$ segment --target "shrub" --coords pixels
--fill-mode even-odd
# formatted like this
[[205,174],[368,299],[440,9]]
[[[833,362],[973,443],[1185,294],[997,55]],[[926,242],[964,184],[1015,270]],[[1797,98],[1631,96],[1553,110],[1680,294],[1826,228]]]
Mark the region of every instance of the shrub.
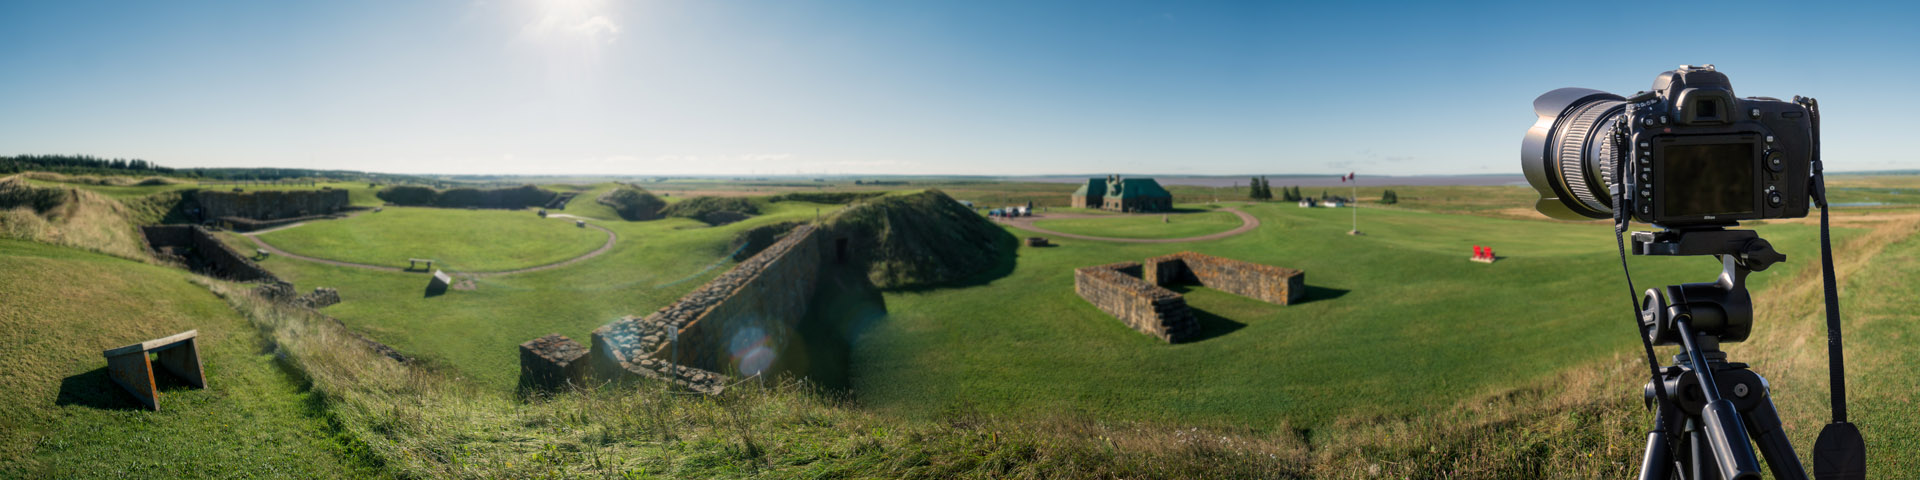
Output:
[[665,201],[645,190],[635,186],[624,185],[607,192],[596,199],[598,203],[611,207],[623,219],[630,221],[651,220],[661,218],[661,210],[667,206]]
[[672,205],[661,211],[662,215],[694,219],[717,225],[759,213],[757,206],[749,199],[741,197],[720,197],[702,196],[687,199]]
[[393,204],[414,206],[425,205],[454,208],[474,207],[516,209],[544,205],[558,194],[532,185],[523,185],[515,187],[491,189],[463,187],[439,191],[423,186],[390,186],[377,193],[378,198]]
[[794,201],[827,204],[845,204],[877,197],[887,194],[886,192],[798,192],[776,195],[769,198],[769,202]]
[[432,205],[439,193],[430,187],[399,185],[385,188],[376,193],[376,197],[386,202],[396,205]]

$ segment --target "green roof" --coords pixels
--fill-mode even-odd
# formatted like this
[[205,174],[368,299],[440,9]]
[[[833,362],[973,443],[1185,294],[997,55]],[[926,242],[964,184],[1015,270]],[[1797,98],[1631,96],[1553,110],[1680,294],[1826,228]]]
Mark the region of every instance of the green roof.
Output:
[[[1103,178],[1091,178],[1072,193],[1073,196],[1090,196],[1097,197],[1105,195],[1106,180]],[[1089,194],[1090,190],[1093,193]]]
[[1120,189],[1106,192],[1108,197],[1171,197],[1171,194],[1152,179],[1140,179],[1122,178],[1120,182]]

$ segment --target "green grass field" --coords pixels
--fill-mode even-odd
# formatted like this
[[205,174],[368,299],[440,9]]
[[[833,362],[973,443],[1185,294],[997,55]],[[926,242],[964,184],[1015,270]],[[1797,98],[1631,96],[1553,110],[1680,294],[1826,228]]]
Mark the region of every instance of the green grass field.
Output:
[[[1261,229],[1209,242],[1151,245],[1085,241],[1018,250],[1014,267],[954,286],[881,293],[887,315],[848,324],[851,403],[828,406],[794,396],[672,400],[615,392],[524,404],[509,397],[518,372],[517,343],[552,332],[585,341],[589,331],[621,315],[646,315],[732,267],[730,240],[746,229],[775,222],[808,220],[841,207],[780,201],[748,221],[714,228],[685,218],[626,223],[593,199],[613,183],[547,187],[582,192],[563,213],[589,217],[621,234],[618,245],[601,257],[555,270],[478,278],[478,289],[425,297],[426,275],[345,268],[274,256],[261,263],[301,289],[337,287],[345,301],[321,311],[419,360],[411,373],[351,392],[336,378],[331,401],[302,390],[304,379],[278,363],[252,327],[183,272],[59,247],[0,239],[0,339],[0,421],[0,477],[361,476],[381,474],[361,449],[377,452],[393,473],[426,476],[537,476],[553,471],[691,476],[1043,476],[1032,472],[1113,472],[1112,477],[1193,476],[1230,470],[1154,470],[1214,465],[1255,476],[1351,476],[1379,468],[1387,478],[1450,471],[1461,478],[1539,476],[1539,465],[1578,466],[1569,476],[1611,476],[1633,460],[1643,425],[1632,370],[1639,367],[1613,240],[1606,224],[1531,220],[1526,187],[1396,187],[1401,205],[1360,209],[1360,237],[1346,235],[1352,210],[1228,202],[1262,219]],[[1902,209],[1842,208],[1837,241],[1844,269],[1855,421],[1866,432],[1875,473],[1920,469],[1908,453],[1920,447],[1909,369],[1920,360],[1902,340],[1918,334],[1911,313],[1920,246]],[[286,250],[327,258],[402,266],[407,257],[430,256],[466,271],[522,267],[575,256],[600,246],[605,234],[523,211],[392,208],[348,219],[316,222],[263,236]],[[1202,287],[1181,287],[1205,328],[1199,341],[1170,346],[1133,331],[1073,294],[1072,269],[1187,250],[1305,270],[1309,301],[1284,308]],[[1798,450],[1808,450],[1824,416],[1825,387],[1814,266],[1816,230],[1804,220],[1757,226],[1790,261],[1750,277],[1763,315],[1754,340],[1727,350],[1768,376]],[[162,413],[123,410],[71,386],[101,379],[99,350],[185,328],[201,328],[213,390],[168,389]],[[1178,214],[1169,224],[1150,214],[1041,222],[1041,227],[1099,236],[1186,237],[1237,227],[1230,212]],[[1631,257],[1638,288],[1710,280],[1717,268],[1710,259]],[[1915,186],[1900,178],[1863,177],[1836,182],[1835,200],[1898,198]],[[1194,427],[1229,442],[1147,461],[1138,452],[1189,439],[1159,435]],[[958,199],[1018,199],[1058,185],[968,183]],[[739,186],[682,181],[670,200]],[[1494,246],[1503,259],[1490,266],[1466,261],[1472,245]],[[656,427],[651,408],[669,408],[688,418]],[[810,319],[845,322],[849,312],[816,312]],[[752,437],[766,450],[752,455],[736,447]],[[245,238],[224,232],[223,240],[250,249]],[[612,411],[606,418],[584,418],[578,411]],[[677,440],[657,440],[654,432],[680,432]]]
[[[302,388],[303,381],[285,369],[242,317],[200,285],[190,284],[187,272],[66,248],[13,240],[0,240],[0,372],[0,475],[4,478],[189,478],[366,476],[377,473],[334,438],[317,397]],[[198,343],[209,389],[192,389],[162,376],[161,411],[147,412],[107,377],[102,350],[198,328]]]
[[502,271],[554,263],[589,253],[603,245],[607,237],[603,231],[576,227],[571,219],[538,217],[531,211],[441,209],[418,207],[392,207],[380,212],[366,212],[347,219],[308,222],[302,226],[261,234],[260,238],[277,247],[301,255],[364,264],[406,267],[410,258],[436,259],[436,267],[457,271]]
[[[1078,241],[1055,248],[1021,248],[1015,271],[979,287],[885,294],[890,316],[855,343],[853,389],[864,404],[897,414],[925,416],[961,407],[1012,416],[1082,415],[1102,419],[1153,419],[1267,429],[1287,425],[1309,428],[1354,415],[1401,415],[1548,378],[1563,370],[1625,351],[1635,345],[1613,240],[1606,226],[1374,209],[1360,211],[1361,237],[1347,236],[1351,211],[1269,204],[1247,207],[1264,225],[1250,234],[1197,244],[1139,245]],[[1143,258],[1185,250],[1305,270],[1309,302],[1282,307],[1198,287],[1187,292],[1205,330],[1200,341],[1170,346],[1133,331],[1073,294],[1072,268]],[[1633,258],[1638,286],[1710,280],[1718,269],[1710,259]],[[1758,289],[1803,267],[1812,256],[1815,229],[1799,225],[1772,225],[1760,228],[1793,261],[1751,278]],[[1504,259],[1492,265],[1467,262],[1471,245],[1492,245]]]
[[1146,239],[1195,237],[1228,231],[1241,226],[1242,222],[1235,214],[1222,211],[1207,211],[1198,213],[1119,215],[1104,217],[1048,220],[1042,219],[1033,223],[1037,227],[1066,233],[1115,238]]
[[[720,227],[709,227],[697,221],[673,218],[644,222],[594,221],[619,233],[620,241],[606,254],[581,263],[550,270],[477,279],[477,291],[456,290],[431,298],[423,296],[428,277],[420,273],[398,273],[340,267],[278,257],[268,258],[262,264],[303,291],[322,286],[337,288],[345,301],[325,309],[326,313],[403,351],[449,367],[464,377],[489,388],[511,389],[518,376],[517,344],[551,333],[560,333],[585,343],[591,330],[624,315],[645,315],[673,301],[731,267],[729,243],[736,234],[753,227],[781,221],[812,219],[816,209],[835,207],[795,202],[771,204],[759,217]],[[529,212],[512,212],[390,208],[378,214],[368,213],[342,223],[413,210],[415,215],[467,218],[486,226],[526,224],[576,233],[571,221],[539,219]],[[384,234],[398,246],[413,238],[402,234],[405,223],[366,224],[353,230],[394,228]],[[275,245],[328,221],[266,235]],[[596,248],[606,236],[597,230],[585,229]]]

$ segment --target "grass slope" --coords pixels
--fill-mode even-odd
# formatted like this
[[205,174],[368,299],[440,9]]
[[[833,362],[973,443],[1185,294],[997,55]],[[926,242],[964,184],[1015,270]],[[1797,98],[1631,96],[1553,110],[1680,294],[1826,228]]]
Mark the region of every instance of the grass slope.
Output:
[[23,239],[84,249],[131,259],[148,260],[145,243],[135,225],[142,212],[83,187],[57,183],[51,186],[17,176],[0,178],[0,237]]
[[[673,301],[732,266],[730,241],[742,231],[771,223],[812,219],[820,205],[783,201],[770,207],[758,218],[714,228],[690,219],[670,218],[645,222],[604,221],[596,223],[618,232],[622,239],[606,254],[565,268],[477,279],[477,291],[453,291],[430,299],[423,296],[428,279],[423,274],[386,272],[330,266],[280,257],[269,258],[260,263],[304,292],[320,285],[337,288],[345,301],[323,311],[404,352],[447,367],[461,377],[488,388],[511,389],[518,376],[518,344],[549,333],[561,333],[584,343],[592,329],[625,315],[644,315]],[[493,214],[475,219],[476,224],[491,230],[497,224],[534,220],[569,232],[576,228],[557,220],[540,220],[526,212],[483,212]],[[302,231],[327,222],[272,233],[269,241],[281,246],[280,238],[306,234]],[[409,209],[392,208],[377,214],[363,214],[350,222]],[[393,237],[394,246],[413,241],[411,237]],[[430,210],[434,213],[475,213],[461,210]],[[577,199],[572,205],[593,202]],[[602,240],[605,235],[588,229]]]
[[[243,318],[180,271],[56,246],[0,239],[0,372],[0,466],[0,478],[162,478],[259,476],[325,478],[351,473],[369,474],[362,463],[342,459],[343,448],[319,413],[320,401],[301,389],[299,380],[283,371]],[[190,329],[198,329],[201,358],[210,388],[202,390],[162,380],[161,412],[147,412],[108,378],[100,351]]]
[[1033,224],[1037,227],[1067,233],[1114,238],[1148,239],[1193,237],[1229,231],[1242,225],[1239,218],[1231,213],[1222,211],[1164,215],[1148,214],[1075,219],[1039,220]]
[[[854,345],[853,384],[864,405],[920,417],[956,407],[1014,416],[1084,415],[1107,419],[1152,419],[1276,428],[1284,423],[1309,428],[1346,416],[1413,412],[1542,379],[1635,345],[1618,307],[1624,288],[1612,239],[1606,226],[1373,209],[1361,212],[1361,237],[1348,236],[1350,212],[1343,209],[1301,209],[1291,205],[1265,204],[1245,208],[1262,219],[1263,227],[1249,234],[1208,242],[1148,246],[1077,240],[1055,248],[1021,248],[1013,272],[979,287],[885,294],[889,317]],[[1205,332],[1199,341],[1171,346],[1138,334],[1073,293],[1073,268],[1143,258],[1185,250],[1305,270],[1309,301],[1284,308],[1204,288],[1188,290]],[[1804,266],[1812,258],[1814,230],[1802,225],[1768,225],[1760,229],[1791,261],[1749,279],[1759,288]],[[1708,280],[1717,269],[1710,259],[1633,258],[1638,286]],[[1472,245],[1493,245],[1505,259],[1491,266],[1466,261]]]
[[[1914,367],[1920,364],[1920,350],[1912,346],[1912,339],[1920,338],[1920,322],[1916,322],[1914,302],[1920,294],[1920,236],[1909,236],[1888,248],[1860,272],[1847,279],[1843,296],[1844,331],[1848,374],[1850,421],[1859,426],[1866,441],[1873,474],[1898,476],[1898,472],[1920,472],[1920,433],[1920,397],[1920,377],[1912,374]],[[1811,437],[1803,433],[1796,441],[1808,442]],[[1825,391],[1807,386],[1807,390]]]
[[395,207],[379,212],[368,212],[347,219],[309,222],[304,226],[262,234],[260,238],[286,251],[308,256],[366,264],[405,267],[409,258],[431,258],[437,261],[436,267],[459,271],[499,271],[554,263],[590,252],[604,244],[607,235],[597,230],[576,227],[571,221],[540,218],[528,211],[477,210]]

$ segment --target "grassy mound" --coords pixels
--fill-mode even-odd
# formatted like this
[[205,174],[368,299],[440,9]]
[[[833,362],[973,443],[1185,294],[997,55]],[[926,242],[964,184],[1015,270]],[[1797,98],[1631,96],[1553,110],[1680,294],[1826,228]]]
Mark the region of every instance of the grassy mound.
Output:
[[484,189],[461,187],[442,191],[423,186],[397,185],[383,188],[376,194],[378,198],[395,205],[410,206],[434,206],[452,208],[467,208],[465,207],[516,209],[543,206],[558,194],[532,185],[503,188]]
[[23,239],[90,250],[131,259],[145,260],[149,257],[135,224],[141,215],[119,202],[96,193],[78,188],[37,187],[18,176],[0,179],[0,237]]
[[885,289],[923,287],[964,280],[1000,267],[1008,267],[1018,242],[1013,236],[937,189],[915,193],[881,197],[838,214],[828,223],[831,230],[848,238],[851,258],[868,266],[868,277],[875,286]]
[[23,175],[32,179],[53,182],[103,186],[159,186],[179,184],[183,182],[178,180],[155,176],[143,177],[86,175],[69,175],[51,172],[28,172]]
[[[0,241],[0,333],[0,410],[0,475],[9,478],[151,478],[281,476],[317,478],[366,475],[369,463],[335,454],[349,450],[317,410],[321,403],[284,372],[245,319],[179,270],[134,262],[57,246],[13,240]],[[146,411],[108,377],[100,351],[191,329],[200,331],[197,342],[210,389],[192,389],[164,374],[155,375],[162,385],[161,412]]]
[[667,206],[666,202],[653,194],[636,186],[622,185],[599,196],[595,202],[611,207],[623,220],[634,221],[651,220],[661,218],[661,210]]
[[697,220],[713,225],[720,225],[741,220],[759,213],[759,208],[752,200],[742,197],[723,197],[701,196],[687,199],[672,205],[661,211],[663,215]]

